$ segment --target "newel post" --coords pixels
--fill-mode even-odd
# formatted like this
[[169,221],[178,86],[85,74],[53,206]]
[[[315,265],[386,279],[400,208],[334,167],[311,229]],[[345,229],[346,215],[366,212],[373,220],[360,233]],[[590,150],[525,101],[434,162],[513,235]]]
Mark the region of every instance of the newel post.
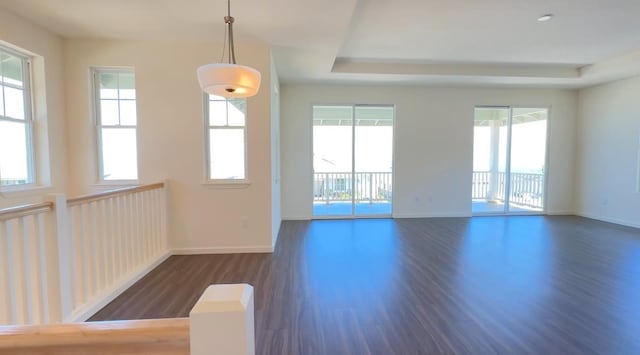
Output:
[[248,284],[221,284],[209,286],[202,295],[190,313],[190,350],[192,355],[207,355],[214,354],[237,355],[255,355],[254,296],[252,286]]
[[54,203],[54,222],[52,227],[56,242],[57,254],[57,269],[58,283],[60,299],[60,317],[63,322],[72,312],[72,293],[71,280],[72,270],[70,262],[72,257],[71,252],[71,246],[69,238],[69,232],[67,210],[67,199],[65,194],[48,194],[45,199]]

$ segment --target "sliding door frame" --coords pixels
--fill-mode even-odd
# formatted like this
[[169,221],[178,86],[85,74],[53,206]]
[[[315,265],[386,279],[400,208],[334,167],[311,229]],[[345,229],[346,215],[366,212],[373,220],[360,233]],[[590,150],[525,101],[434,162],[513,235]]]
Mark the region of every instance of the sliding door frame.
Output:
[[[340,106],[352,108],[352,123],[351,127],[352,131],[351,138],[352,138],[351,171],[351,215],[315,215],[313,211],[314,193],[314,187],[311,183],[311,219],[316,220],[347,219],[371,219],[392,218],[395,204],[396,188],[395,170],[396,152],[396,104],[375,104],[369,103],[365,104],[351,103],[318,103],[312,102],[310,106],[310,141],[311,147],[310,151],[311,171],[311,182],[315,171],[313,155],[314,153],[313,146],[314,140],[313,109],[317,106]],[[356,120],[355,116],[357,107],[393,107],[392,135],[391,184],[392,188],[391,209],[391,213],[387,214],[376,214],[360,215],[355,212],[356,199],[355,192],[355,171],[356,167],[355,156]]]
[[[475,116],[475,109],[481,108],[500,109],[507,109],[509,113],[507,129],[507,137],[505,169],[506,176],[505,179],[505,194],[504,207],[502,212],[472,212],[473,216],[517,215],[546,215],[548,208],[548,189],[549,163],[550,151],[549,147],[551,127],[550,123],[552,114],[552,106],[536,105],[476,105],[474,108],[474,118]],[[511,187],[511,158],[512,136],[512,127],[513,113],[514,109],[539,109],[547,111],[547,122],[545,136],[545,162],[543,178],[543,208],[539,211],[510,211]]]

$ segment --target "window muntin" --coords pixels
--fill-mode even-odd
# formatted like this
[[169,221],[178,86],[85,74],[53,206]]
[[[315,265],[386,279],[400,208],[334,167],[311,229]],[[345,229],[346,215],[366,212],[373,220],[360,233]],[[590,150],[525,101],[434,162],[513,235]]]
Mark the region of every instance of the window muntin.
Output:
[[135,78],[134,70],[124,69],[104,69],[100,68],[93,70],[96,121],[97,127],[99,159],[99,181],[138,180],[137,160],[137,120]]
[[31,112],[30,71],[30,58],[0,46],[0,186],[14,186],[27,185],[35,183],[35,179],[33,136],[33,125]]
[[205,112],[207,161],[206,163],[207,179],[211,181],[246,181],[246,142],[247,138],[246,125],[246,99],[232,99],[211,95],[205,95]]

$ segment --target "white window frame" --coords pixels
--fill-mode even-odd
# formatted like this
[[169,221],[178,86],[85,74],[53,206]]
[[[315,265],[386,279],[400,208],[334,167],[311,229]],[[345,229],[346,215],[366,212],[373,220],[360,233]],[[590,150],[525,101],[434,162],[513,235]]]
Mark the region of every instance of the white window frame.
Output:
[[[135,72],[133,68],[121,67],[91,67],[91,79],[93,110],[94,124],[96,128],[97,162],[98,168],[98,185],[129,185],[137,183],[139,179],[139,167],[136,165],[136,179],[104,179],[103,151],[102,136],[102,128],[118,128],[135,129],[136,135],[136,160],[139,166],[137,145],[138,141],[138,116],[136,119],[136,125],[103,125],[101,119],[100,86],[99,75],[103,73],[111,73],[115,74],[122,73],[132,73],[135,77]],[[135,102],[137,107],[137,88]],[[120,99],[118,89],[118,98],[116,99],[119,103]],[[137,117],[137,109],[136,110]]]
[[[210,124],[209,103],[209,94],[203,92],[203,114],[205,151],[204,158],[204,181],[203,185],[218,188],[243,188],[247,187],[252,183],[249,179],[248,158],[248,102],[245,98],[246,105],[244,126],[233,126],[227,125],[223,126],[217,125],[214,126]],[[210,129],[244,129],[244,179],[215,179],[211,178],[211,171],[210,171],[212,163],[210,153]],[[227,123],[228,121],[228,112],[227,114]],[[228,102],[228,99],[223,100]]]
[[[0,115],[0,121],[9,122],[20,123],[25,125],[26,139],[27,165],[27,179],[25,183],[8,185],[0,185],[0,191],[5,192],[18,191],[32,189],[37,187],[38,179],[35,162],[36,158],[35,154],[34,133],[33,102],[32,97],[32,74],[31,76],[32,59],[30,56],[4,46],[0,45],[0,52],[19,58],[22,62],[23,88],[7,83],[2,83],[0,86],[6,86],[23,91],[24,109],[24,120],[17,119],[8,117],[4,115]],[[0,95],[4,95],[4,90],[0,90]],[[6,101],[3,96],[3,101],[6,106]],[[0,178],[2,173],[0,170]]]

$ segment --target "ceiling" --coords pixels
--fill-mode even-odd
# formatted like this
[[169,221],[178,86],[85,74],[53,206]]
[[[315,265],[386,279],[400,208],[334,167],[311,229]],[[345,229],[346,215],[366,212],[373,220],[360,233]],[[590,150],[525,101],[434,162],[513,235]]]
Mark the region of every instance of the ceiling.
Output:
[[[241,35],[255,37],[272,45],[281,82],[305,82],[398,83],[406,84],[519,86],[576,88],[640,74],[640,27],[637,23],[640,6],[639,0],[447,0],[233,0],[232,13],[236,18],[235,30]],[[222,19],[226,12],[226,1],[220,0],[0,0],[0,7],[25,17],[66,38],[147,39],[200,40],[222,35]],[[551,21],[538,23],[537,18],[547,12],[555,15]]]

